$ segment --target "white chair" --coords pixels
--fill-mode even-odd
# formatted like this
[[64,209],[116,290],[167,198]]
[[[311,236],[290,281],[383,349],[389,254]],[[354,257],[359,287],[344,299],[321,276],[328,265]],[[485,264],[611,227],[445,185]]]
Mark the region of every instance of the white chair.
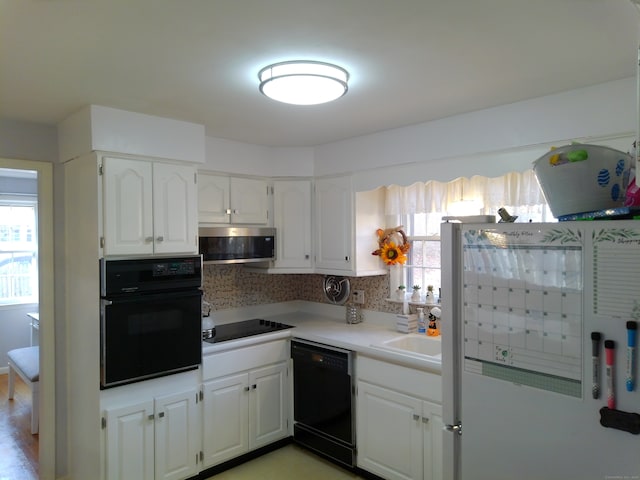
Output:
[[9,399],[13,399],[15,386],[15,374],[16,372],[31,389],[32,403],[31,426],[31,433],[36,434],[39,430],[39,346],[34,346],[11,350],[8,353],[9,376],[8,381],[8,395]]

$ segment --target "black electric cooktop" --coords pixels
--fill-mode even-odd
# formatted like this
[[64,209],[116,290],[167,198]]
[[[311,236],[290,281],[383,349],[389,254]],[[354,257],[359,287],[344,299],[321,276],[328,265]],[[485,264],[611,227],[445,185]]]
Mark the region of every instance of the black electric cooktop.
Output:
[[250,336],[273,332],[295,327],[277,322],[260,319],[253,319],[244,321],[226,324],[218,325],[214,328],[213,337],[203,340],[209,343],[218,343]]

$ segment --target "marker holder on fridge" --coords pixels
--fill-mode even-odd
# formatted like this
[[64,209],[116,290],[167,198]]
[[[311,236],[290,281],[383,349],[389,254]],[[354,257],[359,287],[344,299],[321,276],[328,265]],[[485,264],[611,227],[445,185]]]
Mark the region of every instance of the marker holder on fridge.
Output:
[[[640,414],[633,412],[627,412],[615,409],[614,360],[614,356],[615,342],[611,340],[605,340],[604,344],[606,356],[607,400],[608,406],[603,407],[599,410],[600,416],[600,424],[607,428],[612,428],[620,430],[636,435],[640,434]],[[595,360],[599,355],[599,342],[601,335],[597,332],[593,332],[591,337],[593,342],[594,394],[594,398],[596,398],[595,394],[596,380],[600,373],[595,370],[599,368],[599,362]],[[627,366],[627,390],[632,391],[628,389],[629,381],[634,379],[634,352],[628,352]],[[631,329],[635,332],[635,322],[627,322],[627,330]],[[635,348],[635,338],[632,346]]]

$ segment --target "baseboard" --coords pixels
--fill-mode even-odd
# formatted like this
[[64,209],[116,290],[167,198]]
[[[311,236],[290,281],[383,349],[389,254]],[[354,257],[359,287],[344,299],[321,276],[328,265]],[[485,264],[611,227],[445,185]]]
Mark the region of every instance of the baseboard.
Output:
[[4,367],[0,367],[0,374],[8,374],[9,370],[8,366]]

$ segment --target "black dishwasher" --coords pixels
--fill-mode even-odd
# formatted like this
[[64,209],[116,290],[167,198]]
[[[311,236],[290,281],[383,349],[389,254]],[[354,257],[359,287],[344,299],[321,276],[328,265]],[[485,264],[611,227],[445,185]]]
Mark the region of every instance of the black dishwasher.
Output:
[[291,343],[291,355],[293,360],[294,382],[294,441],[350,468],[355,467],[355,426],[352,352],[338,348],[294,338]]

